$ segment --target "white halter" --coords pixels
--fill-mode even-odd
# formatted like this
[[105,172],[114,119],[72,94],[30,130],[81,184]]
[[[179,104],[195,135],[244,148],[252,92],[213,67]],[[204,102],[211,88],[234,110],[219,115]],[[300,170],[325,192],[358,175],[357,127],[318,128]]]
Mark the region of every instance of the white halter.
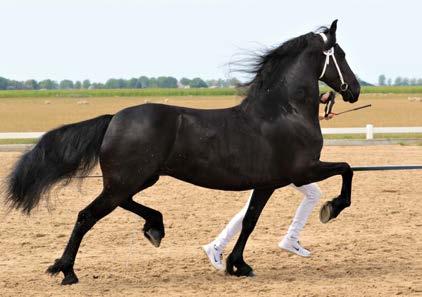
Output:
[[[330,62],[330,57],[332,57],[335,66],[339,75],[340,81],[341,81],[341,85],[340,89],[345,92],[348,88],[348,84],[344,81],[342,73],[339,67],[334,54],[334,47],[331,47],[331,48],[325,51],[323,51],[324,55],[326,56],[322,72],[319,78],[320,79],[323,77]],[[323,33],[318,33],[318,35],[320,35],[323,40],[324,44],[326,43],[328,39],[326,35]]]

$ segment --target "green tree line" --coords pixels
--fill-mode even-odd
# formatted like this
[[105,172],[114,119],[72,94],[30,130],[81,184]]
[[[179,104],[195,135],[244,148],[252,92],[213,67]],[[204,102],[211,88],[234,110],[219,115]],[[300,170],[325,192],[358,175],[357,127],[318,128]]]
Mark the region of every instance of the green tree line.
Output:
[[60,89],[64,90],[69,89],[127,89],[150,88],[221,88],[234,87],[241,82],[236,78],[226,79],[214,79],[206,81],[198,77],[191,79],[185,77],[179,80],[170,76],[151,77],[141,76],[139,78],[123,79],[118,79],[114,78],[108,79],[105,83],[93,82],[87,79],[82,81],[74,81],[66,79],[61,81],[57,81],[49,79],[38,81],[31,79],[23,81],[10,80],[0,76],[0,90],[40,90],[45,89],[49,90]]
[[403,77],[399,76],[394,79],[390,78],[388,78],[383,74],[381,74],[378,78],[378,85],[381,86],[422,86],[422,78],[411,78]]

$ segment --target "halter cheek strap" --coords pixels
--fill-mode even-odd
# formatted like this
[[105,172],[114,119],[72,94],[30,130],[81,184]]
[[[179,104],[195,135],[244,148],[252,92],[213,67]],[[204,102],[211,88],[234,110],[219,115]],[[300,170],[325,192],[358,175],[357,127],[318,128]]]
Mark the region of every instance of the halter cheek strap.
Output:
[[[331,56],[339,76],[341,82],[341,86],[340,87],[341,91],[345,91],[348,89],[348,85],[344,80],[343,76],[334,54],[334,47],[331,47],[331,48],[325,51],[323,51],[324,55],[326,56],[322,72],[319,78],[320,79],[323,77],[330,62],[330,58]],[[321,37],[323,40],[325,44],[328,40],[327,36],[323,33],[318,33]]]

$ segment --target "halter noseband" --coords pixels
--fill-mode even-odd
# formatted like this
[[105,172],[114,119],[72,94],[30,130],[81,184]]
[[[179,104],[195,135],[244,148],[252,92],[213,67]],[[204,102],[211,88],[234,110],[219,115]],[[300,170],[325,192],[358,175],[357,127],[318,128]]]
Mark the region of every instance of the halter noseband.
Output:
[[[336,58],[334,54],[334,47],[331,47],[331,48],[325,51],[323,51],[324,55],[326,56],[322,72],[319,78],[320,79],[323,77],[330,62],[330,57],[332,57],[333,61],[338,73],[341,83],[340,90],[344,92],[348,89],[348,84],[344,81],[342,73],[338,65]],[[326,43],[328,39],[326,35],[323,33],[318,33],[318,35],[320,35],[323,40],[324,44]]]

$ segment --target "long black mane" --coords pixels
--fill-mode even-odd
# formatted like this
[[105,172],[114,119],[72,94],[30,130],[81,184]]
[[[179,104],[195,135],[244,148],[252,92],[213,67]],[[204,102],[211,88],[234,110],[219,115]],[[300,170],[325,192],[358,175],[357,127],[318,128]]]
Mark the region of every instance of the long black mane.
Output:
[[253,75],[252,79],[245,83],[240,85],[242,87],[248,88],[247,96],[252,94],[256,96],[256,91],[266,90],[272,88],[276,82],[282,80],[283,72],[289,63],[310,44],[310,40],[314,37],[315,33],[327,33],[329,29],[323,26],[318,28],[315,32],[311,32],[288,40],[278,46],[261,50],[261,53],[255,54],[246,61],[246,65],[238,71]]

